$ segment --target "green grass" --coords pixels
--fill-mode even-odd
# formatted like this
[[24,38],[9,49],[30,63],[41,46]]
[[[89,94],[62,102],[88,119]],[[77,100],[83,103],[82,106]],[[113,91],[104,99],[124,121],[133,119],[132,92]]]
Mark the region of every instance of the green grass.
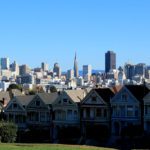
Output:
[[59,145],[55,144],[4,144],[0,143],[0,150],[111,150],[113,149],[98,147],[83,146],[69,145],[61,145],[57,144]]

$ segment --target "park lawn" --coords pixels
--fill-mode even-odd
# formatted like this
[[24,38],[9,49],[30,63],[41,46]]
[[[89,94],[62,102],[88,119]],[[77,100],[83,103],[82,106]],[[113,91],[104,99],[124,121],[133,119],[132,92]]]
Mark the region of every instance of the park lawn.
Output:
[[111,150],[113,149],[98,147],[83,146],[71,145],[63,145],[59,144],[61,145],[57,144],[4,144],[0,143],[0,150]]

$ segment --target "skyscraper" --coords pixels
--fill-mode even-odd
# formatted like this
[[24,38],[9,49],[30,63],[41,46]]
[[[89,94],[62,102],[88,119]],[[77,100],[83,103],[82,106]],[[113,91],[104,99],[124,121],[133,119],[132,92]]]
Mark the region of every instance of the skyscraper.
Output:
[[1,58],[0,61],[2,71],[3,70],[9,70],[10,61],[9,58]]
[[107,73],[112,69],[116,69],[116,53],[115,53],[112,51],[107,51],[107,53],[105,53],[105,72]]
[[15,60],[14,63],[11,64],[11,71],[15,72],[17,76],[18,74],[19,76],[19,66],[16,62]]
[[49,65],[43,62],[41,64],[41,69],[44,71],[48,71],[49,66],[47,66]]
[[74,70],[71,69],[67,71],[67,80],[70,80],[74,78]]
[[54,65],[53,72],[59,79],[61,76],[61,71],[60,67],[58,63],[55,63]]
[[83,77],[85,81],[89,81],[92,73],[92,66],[90,65],[83,65]]
[[78,65],[76,57],[76,53],[75,53],[74,66],[74,77],[76,77],[76,79],[79,75],[78,69]]
[[125,74],[127,79],[133,80],[132,79],[135,74],[135,65],[128,63],[126,63],[124,67]]
[[19,67],[19,71],[20,75],[25,75],[29,73],[30,73],[30,68],[25,64],[20,66]]

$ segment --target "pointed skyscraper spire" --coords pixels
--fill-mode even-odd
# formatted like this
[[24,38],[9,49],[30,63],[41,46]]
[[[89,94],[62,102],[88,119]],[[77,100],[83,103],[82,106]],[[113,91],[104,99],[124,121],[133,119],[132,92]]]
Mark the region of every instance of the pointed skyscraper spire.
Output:
[[74,65],[74,77],[78,78],[77,77],[79,76],[78,69],[78,65],[77,61],[76,52],[75,52]]

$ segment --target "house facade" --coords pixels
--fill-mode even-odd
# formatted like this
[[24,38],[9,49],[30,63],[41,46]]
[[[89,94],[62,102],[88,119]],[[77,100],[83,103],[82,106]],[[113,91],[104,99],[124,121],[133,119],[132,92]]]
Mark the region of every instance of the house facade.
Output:
[[150,92],[144,97],[143,101],[144,99],[144,131],[149,134],[150,132]]
[[7,119],[5,120],[12,121],[17,124],[18,128],[22,130],[26,129],[27,127],[27,113],[26,109],[31,100],[35,97],[33,96],[18,96],[16,97],[15,97],[11,100],[9,102],[7,106],[5,107],[4,112],[6,118]]
[[[72,136],[75,132],[73,134],[72,129],[75,131],[79,130],[80,126],[80,111],[79,107],[80,103],[84,97],[85,95],[85,91],[83,90],[68,90],[60,92],[59,91],[59,96],[57,100],[53,103],[53,138],[54,140],[60,137],[61,138],[63,138],[63,136],[67,136],[67,132],[69,138],[69,134],[72,134]],[[68,133],[69,131],[70,133]]]
[[81,116],[82,132],[82,136],[85,137],[98,136],[105,135],[109,133],[110,126],[111,112],[110,104],[110,100],[114,95],[114,93],[108,88],[98,88],[100,89],[95,89],[91,90],[83,100],[81,103]]
[[115,135],[121,135],[128,131],[129,132],[133,129],[138,129],[142,130],[143,128],[143,113],[144,109],[143,104],[143,98],[148,92],[149,91],[147,87],[143,85],[126,85],[113,97],[111,101],[112,115],[111,119],[112,125],[112,134]]
[[7,120],[15,122],[19,128],[20,129],[28,129],[26,128],[33,129],[50,129],[50,127],[52,120],[52,103],[58,96],[57,92],[55,93],[49,93],[51,94],[45,93],[39,93],[35,95],[17,96],[12,99],[8,104],[4,111],[5,115]]

